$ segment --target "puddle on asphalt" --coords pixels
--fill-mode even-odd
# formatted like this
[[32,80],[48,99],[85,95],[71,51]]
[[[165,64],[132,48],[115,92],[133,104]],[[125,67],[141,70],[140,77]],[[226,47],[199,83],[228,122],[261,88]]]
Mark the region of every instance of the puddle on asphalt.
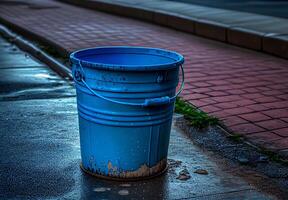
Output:
[[104,192],[112,190],[110,189],[112,188],[99,187],[92,190],[95,192]]
[[51,76],[53,75],[42,73],[38,73],[40,74],[35,74],[34,77],[39,78],[50,79],[54,79],[57,77],[55,75]]
[[129,191],[127,190],[119,190],[118,194],[122,196],[124,196],[129,195]]
[[0,100],[4,101],[32,99],[54,98],[75,96],[75,91],[71,83],[65,80],[60,77],[53,71],[47,66],[40,62],[36,59],[32,58],[26,53],[22,51],[17,47],[10,42],[0,37],[0,72],[1,70],[0,76],[1,80],[0,85]]

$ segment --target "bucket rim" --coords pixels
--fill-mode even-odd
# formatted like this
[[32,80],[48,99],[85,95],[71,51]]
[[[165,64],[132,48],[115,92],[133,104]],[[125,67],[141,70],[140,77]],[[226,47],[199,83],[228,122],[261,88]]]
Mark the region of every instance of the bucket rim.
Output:
[[[121,71],[146,71],[165,70],[179,67],[181,65],[184,63],[184,57],[180,54],[174,51],[158,48],[149,47],[133,46],[102,46],[100,47],[86,48],[75,51],[70,54],[70,60],[73,64],[77,64],[82,63],[80,64],[84,67],[102,69],[106,70]],[[110,51],[108,50],[115,51],[119,50],[119,54],[121,54],[121,50],[127,53],[130,49],[132,54],[142,54],[165,57],[175,61],[167,63],[159,64],[152,64],[148,65],[146,64],[140,65],[142,64],[129,65],[113,64],[97,62],[94,62],[82,60],[78,54],[84,54],[89,52],[91,53],[86,55],[93,55],[93,52],[97,53],[101,52],[101,50]],[[108,53],[101,53],[104,54],[110,54]],[[132,52],[136,50],[138,52]]]

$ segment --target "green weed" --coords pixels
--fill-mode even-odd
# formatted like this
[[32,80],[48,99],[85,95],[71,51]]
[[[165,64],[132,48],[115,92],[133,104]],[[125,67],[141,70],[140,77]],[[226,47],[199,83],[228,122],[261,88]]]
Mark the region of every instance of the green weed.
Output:
[[211,125],[216,125],[220,122],[219,121],[218,119],[203,112],[199,110],[187,102],[179,98],[176,99],[175,108],[175,112],[181,114],[183,114],[185,119],[189,120],[190,124],[191,125],[196,128],[201,129],[209,127]]

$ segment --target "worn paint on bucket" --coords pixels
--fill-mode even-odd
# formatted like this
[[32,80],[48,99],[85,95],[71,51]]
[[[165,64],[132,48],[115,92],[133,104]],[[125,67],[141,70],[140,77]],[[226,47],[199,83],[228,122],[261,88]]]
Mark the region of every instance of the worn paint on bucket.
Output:
[[167,161],[167,156],[172,118],[174,107],[174,102],[176,97],[175,93],[178,82],[179,67],[183,64],[184,60],[180,54],[173,52],[160,49],[137,47],[103,47],[99,48],[85,49],[72,53],[70,57],[72,64],[73,75],[76,85],[79,120],[80,142],[81,147],[82,167],[84,170],[95,175],[124,179],[154,176],[162,172],[166,169]]

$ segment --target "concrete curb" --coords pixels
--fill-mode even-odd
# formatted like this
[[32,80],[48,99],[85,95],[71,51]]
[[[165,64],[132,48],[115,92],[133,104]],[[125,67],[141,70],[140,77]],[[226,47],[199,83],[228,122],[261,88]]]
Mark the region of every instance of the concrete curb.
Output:
[[236,27],[226,24],[208,20],[199,19],[160,10],[154,10],[135,5],[128,5],[124,3],[115,2],[109,1],[110,2],[100,0],[94,1],[64,0],[57,0],[59,1],[87,8],[123,16],[130,17],[154,23],[197,35],[234,45],[267,53],[288,59],[288,41],[287,37],[281,37],[281,34],[270,34],[262,33],[243,28]]
[[66,79],[73,80],[72,74],[70,69],[56,60],[40,49],[31,43],[27,41],[13,33],[5,27],[1,25],[0,26],[0,32],[3,36],[13,40],[13,44],[14,43],[21,49],[29,53],[33,56],[49,66],[49,67],[61,76],[65,78]]
[[26,30],[26,29],[21,27],[1,17],[0,18],[0,25],[2,24],[14,32],[23,36],[32,41],[40,41],[45,44],[52,46],[53,46],[58,53],[63,56],[68,56],[69,54],[69,52],[65,49],[54,42],[50,40],[46,39],[46,38],[34,33],[33,31]]

